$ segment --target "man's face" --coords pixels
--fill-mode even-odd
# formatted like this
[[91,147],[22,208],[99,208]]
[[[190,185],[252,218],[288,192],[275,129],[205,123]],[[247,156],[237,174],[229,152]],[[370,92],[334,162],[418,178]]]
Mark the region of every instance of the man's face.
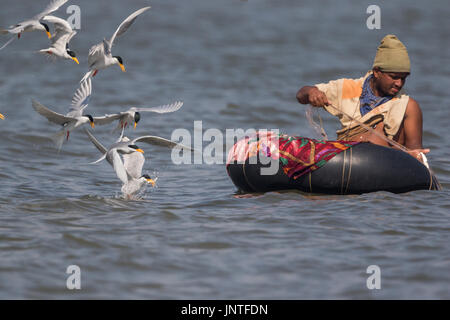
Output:
[[383,72],[379,70],[374,70],[375,84],[379,92],[384,96],[393,96],[397,94],[401,90],[405,83],[407,77],[408,77],[409,73],[405,72]]

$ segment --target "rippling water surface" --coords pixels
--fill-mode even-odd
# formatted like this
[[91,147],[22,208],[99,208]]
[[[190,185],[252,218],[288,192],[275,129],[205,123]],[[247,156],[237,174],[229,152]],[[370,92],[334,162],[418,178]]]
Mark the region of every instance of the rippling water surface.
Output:
[[[368,1],[318,1],[220,0],[86,1],[69,1],[81,7],[81,29],[70,45],[78,54],[80,65],[67,61],[52,61],[33,52],[49,44],[44,33],[25,34],[0,52],[0,112],[8,117],[0,126],[0,299],[51,299],[96,298],[148,299],[450,299],[450,227],[448,125],[450,58],[447,46],[450,40],[449,7],[447,1],[380,1],[382,30],[369,30],[366,26]],[[203,129],[216,128],[224,132],[228,128],[278,128],[284,133],[315,137],[305,118],[304,108],[295,101],[296,91],[302,86],[344,77],[355,78],[362,76],[371,66],[377,45],[385,34],[394,33],[407,45],[412,62],[412,73],[406,84],[407,90],[421,105],[424,115],[424,145],[431,149],[429,161],[444,187],[443,191],[417,191],[398,195],[384,192],[352,196],[312,196],[293,191],[239,196],[223,165],[174,165],[167,150],[156,147],[143,146],[147,160],[143,171],[158,178],[158,188],[147,188],[140,201],[126,201],[120,197],[120,182],[106,162],[88,165],[100,156],[81,131],[75,131],[58,154],[48,137],[58,129],[32,110],[31,98],[65,114],[80,79],[87,70],[87,53],[90,46],[111,35],[116,27],[129,13],[146,5],[152,6],[114,46],[113,53],[123,57],[127,72],[123,73],[115,66],[98,74],[93,81],[93,95],[87,110],[94,115],[117,112],[132,106],[154,106],[182,99],[183,108],[172,114],[144,114],[136,130],[127,131],[128,136],[155,135],[170,138],[174,129],[185,128],[194,134],[194,121],[202,121]],[[22,1],[2,0],[0,26],[5,27],[40,11],[48,1]],[[81,270],[81,290],[71,291],[66,288],[66,267],[77,264]],[[381,290],[368,290],[366,268],[375,264],[381,268]],[[109,127],[96,126],[94,133],[106,146],[116,140]],[[332,139],[338,126],[338,120],[322,112],[327,132]],[[55,14],[67,18],[66,5]]]

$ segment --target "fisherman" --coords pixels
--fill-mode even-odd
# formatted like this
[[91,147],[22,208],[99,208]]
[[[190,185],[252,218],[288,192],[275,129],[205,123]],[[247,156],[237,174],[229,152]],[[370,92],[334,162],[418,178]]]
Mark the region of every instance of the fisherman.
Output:
[[408,153],[421,161],[422,159],[420,152],[427,153],[431,150],[422,147],[422,112],[417,101],[405,94],[403,87],[410,72],[410,61],[406,47],[395,35],[387,35],[382,40],[377,51],[372,68],[365,76],[359,79],[341,79],[315,85],[302,87],[297,94],[297,100],[302,104],[310,104],[315,107],[323,107],[327,111],[340,119],[342,128],[336,132],[338,140],[371,142],[379,145],[395,147],[391,143],[362,127],[358,122],[365,124],[384,136],[402,145],[408,149]]

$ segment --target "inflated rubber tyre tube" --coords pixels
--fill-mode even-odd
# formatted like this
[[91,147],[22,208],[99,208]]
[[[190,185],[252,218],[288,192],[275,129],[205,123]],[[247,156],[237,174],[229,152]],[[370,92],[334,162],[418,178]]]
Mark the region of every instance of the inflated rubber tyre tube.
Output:
[[273,175],[261,175],[261,169],[276,165],[277,160],[266,158],[250,158],[244,163],[232,163],[227,165],[227,171],[233,183],[243,192],[262,192],[291,189],[295,189],[311,193],[336,194],[359,194],[378,191],[387,191],[395,193],[401,193],[416,190],[437,190],[437,180],[423,164],[408,154],[402,151],[369,143],[360,143],[338,154],[321,167],[296,179],[289,178],[284,172],[280,164],[278,171]]

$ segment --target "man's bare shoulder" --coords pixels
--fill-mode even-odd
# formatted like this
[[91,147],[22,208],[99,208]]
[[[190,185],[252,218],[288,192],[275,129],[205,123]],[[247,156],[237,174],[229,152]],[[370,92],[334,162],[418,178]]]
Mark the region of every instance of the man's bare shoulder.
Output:
[[416,100],[411,97],[409,97],[409,100],[406,108],[405,115],[406,116],[421,116],[422,114],[419,103]]

